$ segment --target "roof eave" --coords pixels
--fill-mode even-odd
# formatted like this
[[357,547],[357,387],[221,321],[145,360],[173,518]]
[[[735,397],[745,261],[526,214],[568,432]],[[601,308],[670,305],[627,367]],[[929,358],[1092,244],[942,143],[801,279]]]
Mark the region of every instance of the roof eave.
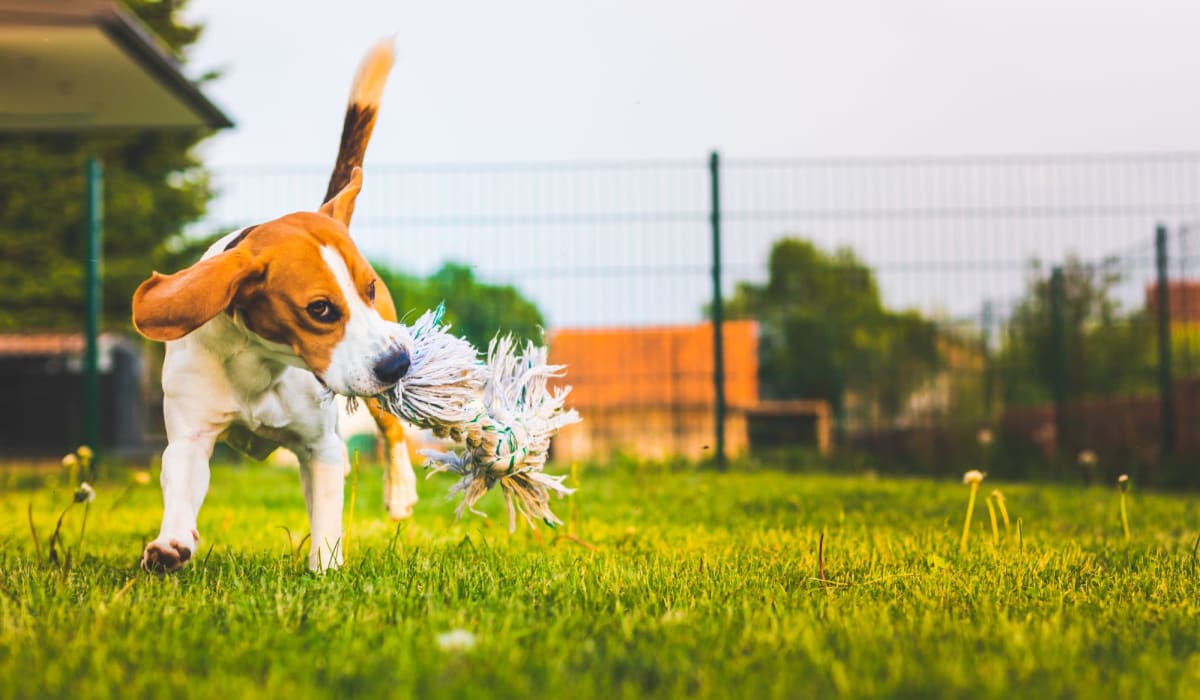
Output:
[[197,86],[183,75],[175,58],[160,48],[158,41],[140,20],[118,6],[113,6],[100,17],[100,25],[103,31],[135,60],[142,64],[163,85],[194,111],[210,129],[232,128],[234,122],[209,100]]
[[113,0],[76,0],[72,2],[9,0],[5,7],[0,7],[0,24],[43,24],[53,26],[96,26],[134,61],[192,111],[206,128],[217,129],[229,128],[234,125],[231,119],[182,73],[179,61],[164,48],[150,29],[139,19]]

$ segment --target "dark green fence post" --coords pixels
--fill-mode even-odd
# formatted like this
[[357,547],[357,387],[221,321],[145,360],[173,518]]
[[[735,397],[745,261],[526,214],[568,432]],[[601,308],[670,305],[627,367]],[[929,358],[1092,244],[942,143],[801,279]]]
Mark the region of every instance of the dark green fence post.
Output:
[[1055,443],[1055,453],[1061,452],[1065,435],[1065,406],[1067,399],[1065,326],[1064,321],[1064,286],[1063,269],[1056,265],[1052,270],[1050,279],[1051,383],[1054,411]]
[[981,312],[981,350],[983,362],[982,388],[984,416],[985,421],[990,425],[993,418],[994,389],[993,384],[993,365],[991,353],[991,331],[993,323],[993,304],[991,300],[984,300]]
[[719,154],[714,150],[710,155],[709,164],[711,187],[712,288],[712,322],[713,330],[715,449],[714,455],[717,466],[723,469],[726,465],[725,426],[726,403],[725,398],[725,375],[723,341],[723,305],[721,285],[721,220],[719,179],[720,163]]
[[1161,408],[1161,424],[1162,456],[1167,459],[1174,454],[1176,438],[1176,424],[1172,362],[1170,297],[1169,292],[1167,238],[1166,225],[1159,224],[1156,229],[1155,245],[1156,250],[1157,283],[1156,287],[1157,299],[1158,374]]
[[103,179],[101,162],[95,156],[88,160],[86,168],[86,210],[87,246],[85,299],[86,309],[84,372],[84,443],[93,449],[98,458],[100,450],[100,385],[98,355],[98,344],[101,310],[102,207]]

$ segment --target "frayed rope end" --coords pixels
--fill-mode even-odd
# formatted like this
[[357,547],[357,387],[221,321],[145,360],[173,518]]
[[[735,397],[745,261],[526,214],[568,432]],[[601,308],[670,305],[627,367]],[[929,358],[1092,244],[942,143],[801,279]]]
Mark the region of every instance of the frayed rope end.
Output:
[[549,389],[548,380],[563,376],[565,367],[547,364],[547,348],[529,342],[521,349],[511,336],[496,337],[490,344],[486,366],[479,362],[477,350],[464,339],[449,335],[449,326],[441,324],[445,306],[422,315],[410,329],[414,344],[412,364],[401,386],[379,397],[384,410],[467,446],[462,452],[422,450],[431,473],[452,472],[461,478],[450,490],[450,498],[460,493],[463,499],[456,512],[460,518],[465,511],[483,515],[474,505],[498,483],[503,491],[508,511],[510,532],[515,530],[518,513],[532,527],[536,518],[552,526],[562,523],[549,506],[552,492],[564,497],[575,491],[562,483],[565,477],[542,473],[548,456],[551,438],[564,427],[581,421],[577,412],[564,406],[570,387]]

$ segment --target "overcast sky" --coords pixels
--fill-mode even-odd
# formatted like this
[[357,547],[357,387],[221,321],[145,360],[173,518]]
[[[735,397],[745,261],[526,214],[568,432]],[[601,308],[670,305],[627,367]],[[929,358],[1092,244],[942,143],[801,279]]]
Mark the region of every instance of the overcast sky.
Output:
[[864,0],[809,2],[631,0],[475,1],[357,0],[337,3],[294,0],[193,0],[189,13],[208,27],[191,56],[190,73],[221,67],[226,75],[207,90],[233,116],[238,128],[214,138],[207,151],[211,164],[325,164],[333,159],[350,77],[365,48],[380,37],[395,34],[399,55],[368,162],[670,157],[695,156],[715,147],[735,156],[827,156],[1200,149],[1200,2],[1082,0],[1078,1]]

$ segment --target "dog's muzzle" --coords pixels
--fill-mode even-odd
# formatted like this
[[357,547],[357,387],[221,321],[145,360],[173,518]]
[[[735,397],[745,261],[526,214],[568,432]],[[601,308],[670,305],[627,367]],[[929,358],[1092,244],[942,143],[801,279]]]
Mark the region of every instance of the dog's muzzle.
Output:
[[411,364],[409,352],[401,346],[392,351],[377,362],[372,369],[376,378],[381,382],[388,385],[395,385],[408,371]]

